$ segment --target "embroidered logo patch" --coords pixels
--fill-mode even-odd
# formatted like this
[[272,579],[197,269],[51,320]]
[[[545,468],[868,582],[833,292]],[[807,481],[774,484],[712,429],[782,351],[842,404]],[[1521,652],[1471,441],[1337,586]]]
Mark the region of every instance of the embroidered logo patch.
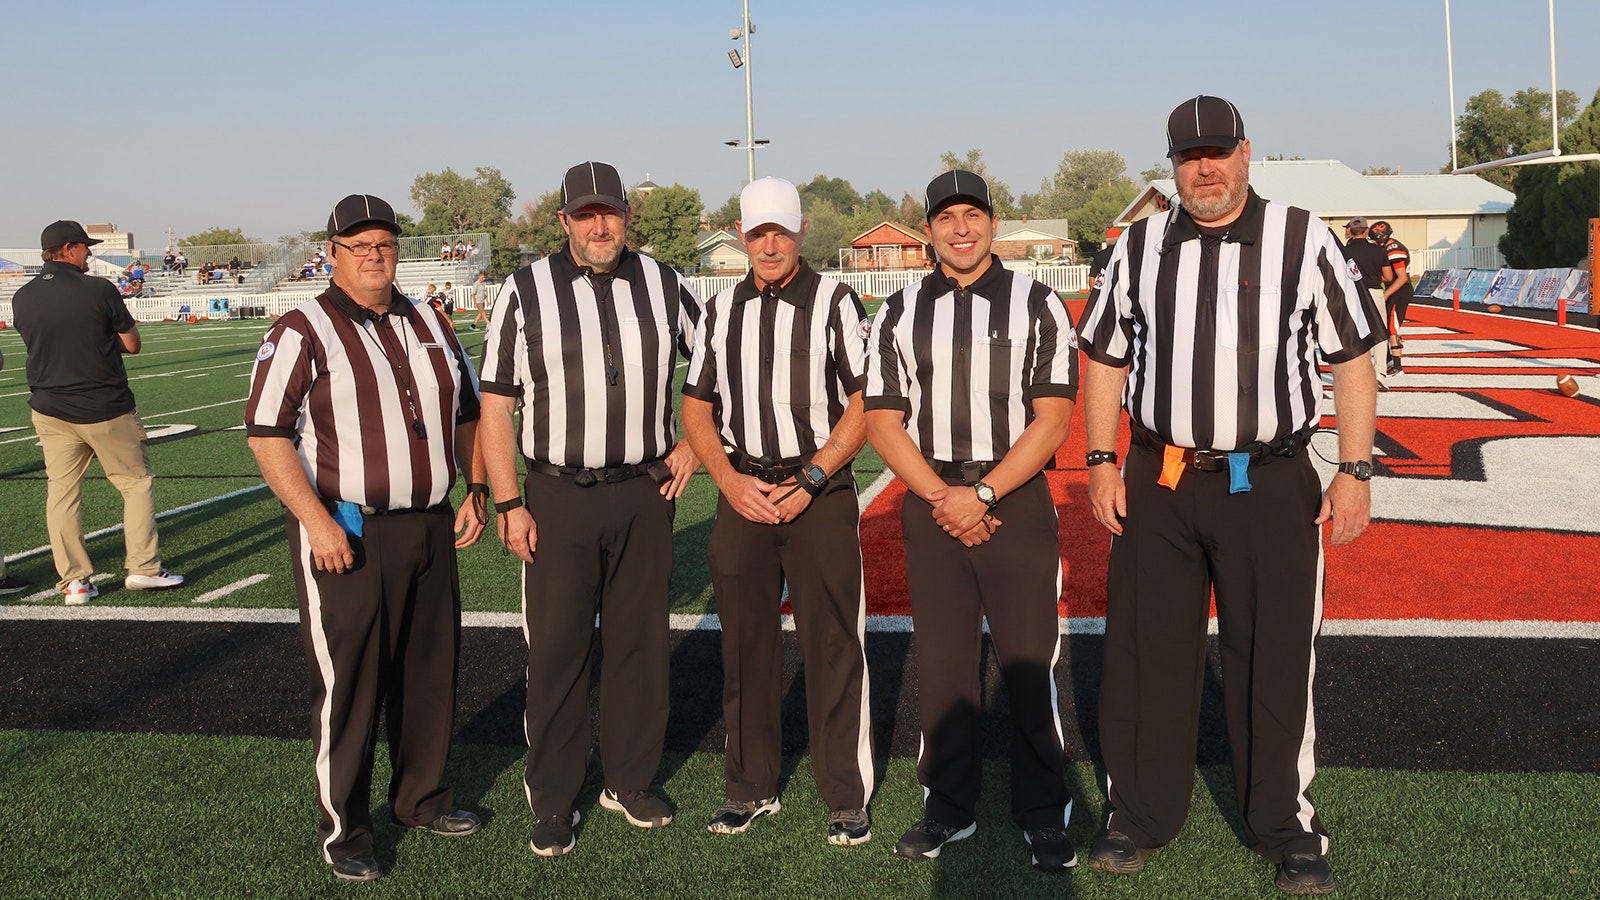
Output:
[[859,329],[860,336],[863,341],[869,340],[872,328],[871,321],[867,319],[864,319],[860,322]]
[[1101,273],[1097,274],[1093,282],[1092,290],[1099,291],[1103,286],[1105,282],[1105,276],[1103,270]]
[[276,348],[274,342],[270,340],[266,340],[261,344],[256,355],[257,362],[265,361],[273,356]]
[[1356,281],[1359,285],[1363,278],[1361,270],[1354,260],[1347,260],[1347,270],[1352,280]]

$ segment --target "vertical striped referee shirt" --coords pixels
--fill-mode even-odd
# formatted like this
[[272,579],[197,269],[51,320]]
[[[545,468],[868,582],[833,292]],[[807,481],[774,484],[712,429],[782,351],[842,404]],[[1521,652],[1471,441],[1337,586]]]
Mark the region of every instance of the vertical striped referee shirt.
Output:
[[647,462],[666,456],[677,440],[672,395],[677,353],[689,358],[701,306],[680,274],[648,257],[625,250],[611,274],[597,275],[574,261],[566,244],[559,251],[516,272],[501,286],[486,337],[482,367],[482,389],[487,392],[523,399],[519,444],[525,457],[560,467],[598,468]]
[[1383,322],[1352,278],[1332,230],[1308,211],[1260,198],[1251,188],[1242,213],[1222,237],[1203,235],[1188,212],[1179,207],[1133,224],[1117,243],[1104,283],[1092,298],[1080,328],[1086,354],[1100,364],[1131,368],[1122,403],[1134,420],[1168,444],[1184,447],[1228,451],[1284,437],[1320,422],[1323,385],[1316,364],[1319,350],[1333,364],[1358,358],[1386,336]]
[[257,353],[245,413],[246,434],[293,439],[312,486],[322,498],[387,509],[423,509],[445,501],[456,477],[455,428],[479,417],[478,382],[469,359],[453,333],[436,313],[392,290],[389,314],[376,316],[355,302],[334,284],[325,293],[282,316],[267,333]]
[[1031,401],[1041,396],[1075,399],[1078,386],[1077,336],[1065,306],[1050,287],[1004,268],[993,255],[989,269],[967,288],[961,288],[940,270],[888,297],[876,315],[868,351],[868,379],[864,408],[902,410],[909,435],[925,457],[947,462],[996,461],[1004,457],[1033,419]]
[[861,302],[850,287],[814,272],[804,261],[789,283],[765,294],[756,286],[753,274],[711,299],[700,322],[694,354],[683,390],[685,395],[713,403],[713,415],[723,442],[757,459],[791,459],[819,450],[844,412],[849,396],[864,389],[867,322]]

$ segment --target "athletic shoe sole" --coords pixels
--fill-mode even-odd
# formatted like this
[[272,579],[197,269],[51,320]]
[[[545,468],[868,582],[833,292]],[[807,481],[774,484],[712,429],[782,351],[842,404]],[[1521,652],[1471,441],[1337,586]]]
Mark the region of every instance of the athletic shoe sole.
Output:
[[950,843],[968,838],[976,833],[976,821],[956,832],[939,845],[930,850],[914,856],[907,856],[900,852],[900,848],[896,846],[896,853],[904,858],[917,859],[936,859],[942,851],[943,847]]
[[731,835],[744,833],[761,817],[774,814],[781,810],[781,803],[779,799],[775,798],[769,801],[765,801],[742,825],[734,826],[717,823],[715,815],[712,822],[708,824],[707,829],[710,833]]
[[[542,857],[551,858],[564,855],[574,849],[576,842],[576,837],[574,833],[564,847],[556,847],[542,848],[533,843],[531,837],[529,843],[530,849],[534,854]],[[575,828],[581,820],[580,811],[574,810],[571,824]]]

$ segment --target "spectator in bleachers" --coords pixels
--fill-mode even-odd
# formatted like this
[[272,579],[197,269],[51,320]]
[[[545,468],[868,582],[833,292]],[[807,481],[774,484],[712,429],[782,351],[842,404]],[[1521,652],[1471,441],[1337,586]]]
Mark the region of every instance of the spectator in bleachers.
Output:
[[180,248],[176,253],[174,257],[173,269],[180,274],[185,273],[187,266],[187,258]]
[[163,259],[163,271],[173,271],[176,267],[176,257],[172,249],[168,247]]
[[456,243],[453,256],[456,261],[461,261],[466,259],[466,246],[459,238]]
[[449,262],[452,257],[452,248],[450,243],[447,238],[442,245],[440,255],[440,261]]
[[230,279],[237,282],[242,265],[237,255],[234,255],[228,263],[227,269]]
[[126,272],[119,274],[116,283],[117,287],[122,297],[127,298],[133,293],[132,282]]
[[469,240],[466,243],[466,256],[469,260],[478,258],[479,252],[473,241]]

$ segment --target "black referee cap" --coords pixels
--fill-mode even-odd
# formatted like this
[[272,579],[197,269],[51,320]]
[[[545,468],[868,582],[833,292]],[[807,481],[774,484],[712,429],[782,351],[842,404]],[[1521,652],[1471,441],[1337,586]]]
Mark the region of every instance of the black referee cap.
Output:
[[938,175],[926,186],[924,207],[929,220],[943,208],[955,202],[964,201],[982,208],[993,215],[993,205],[988,184],[983,177],[965,170],[950,170]]
[[1167,127],[1168,149],[1167,154],[1169,158],[1177,153],[1201,147],[1213,147],[1230,150],[1246,137],[1241,115],[1231,102],[1218,97],[1199,95],[1180,104],[1170,112]]
[[70,220],[59,220],[45,227],[41,234],[41,250],[46,250],[72,243],[83,243],[90,246],[100,244],[102,240],[90,238],[80,223]]
[[569,215],[575,211],[589,205],[599,204],[609,206],[619,211],[626,212],[628,207],[624,185],[617,170],[608,163],[589,161],[574,166],[567,171],[563,180],[560,196],[562,213]]
[[379,225],[398,235],[401,231],[395,212],[390,204],[378,197],[364,194],[352,194],[339,201],[334,208],[328,221],[327,231],[329,237],[339,236],[353,231],[362,226]]

